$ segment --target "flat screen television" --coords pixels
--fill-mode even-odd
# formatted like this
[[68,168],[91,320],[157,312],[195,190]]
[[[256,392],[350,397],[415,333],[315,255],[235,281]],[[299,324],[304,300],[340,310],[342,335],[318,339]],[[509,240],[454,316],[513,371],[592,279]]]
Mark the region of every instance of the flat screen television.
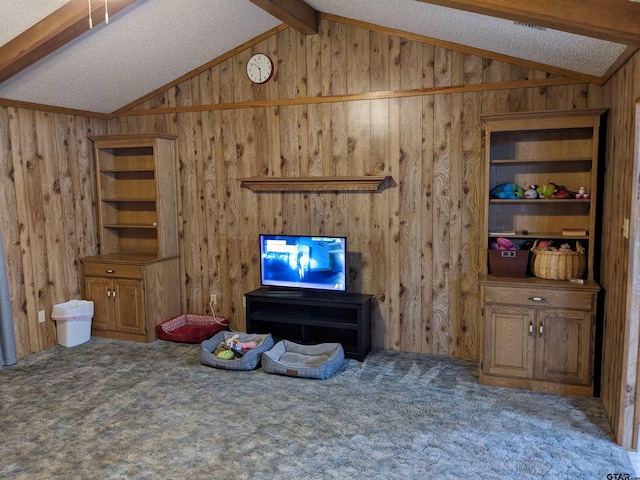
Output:
[[287,235],[269,235],[261,234],[259,238],[260,250],[261,284],[270,288],[327,290],[337,292],[345,292],[347,288],[346,282],[347,266],[347,237]]

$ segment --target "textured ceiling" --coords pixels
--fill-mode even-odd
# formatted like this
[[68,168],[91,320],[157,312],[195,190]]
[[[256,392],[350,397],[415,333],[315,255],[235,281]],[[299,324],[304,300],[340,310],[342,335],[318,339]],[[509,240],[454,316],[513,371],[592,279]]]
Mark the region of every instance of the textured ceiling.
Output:
[[[102,113],[111,113],[282,23],[248,0],[138,0],[133,4],[111,17],[108,25],[102,23],[0,85],[0,98]],[[413,0],[305,0],[318,11],[404,31],[598,77],[602,76],[624,51],[627,46],[547,29],[537,29],[517,25],[509,21],[437,6]],[[4,44],[64,4],[66,0],[0,0],[0,44]]]
[[[139,0],[110,18],[109,24],[102,23],[17,75],[0,84],[0,97],[9,99],[104,113],[110,113],[282,23],[247,0]],[[0,0],[0,7],[4,9],[6,4],[19,4],[24,0]]]
[[448,8],[411,0],[306,0],[306,3],[320,11],[397,29],[425,36],[553,66],[598,77],[604,74],[627,46],[549,29],[539,29],[518,25],[511,21]]
[[65,4],[69,0],[0,0],[0,44],[1,46]]

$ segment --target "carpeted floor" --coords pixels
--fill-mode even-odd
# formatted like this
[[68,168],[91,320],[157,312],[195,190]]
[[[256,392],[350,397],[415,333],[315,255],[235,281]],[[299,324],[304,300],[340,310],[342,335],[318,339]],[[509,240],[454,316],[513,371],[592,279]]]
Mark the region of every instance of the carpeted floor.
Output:
[[0,478],[23,479],[266,479],[504,479],[604,479],[612,473],[634,473],[626,452],[614,443],[599,399],[587,399],[481,386],[477,382],[477,363],[447,358],[389,351],[373,351],[362,364],[350,359],[336,376],[327,380],[311,380],[269,375],[262,371],[236,372],[215,369],[199,363],[199,346],[158,341],[148,344],[93,338],[88,343],[71,348],[59,346],[21,360],[18,365],[0,370]]

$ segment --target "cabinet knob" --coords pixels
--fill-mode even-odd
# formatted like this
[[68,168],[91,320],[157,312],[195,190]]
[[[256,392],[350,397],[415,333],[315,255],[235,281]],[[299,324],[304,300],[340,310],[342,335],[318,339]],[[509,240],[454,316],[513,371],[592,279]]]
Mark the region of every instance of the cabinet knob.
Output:
[[107,268],[106,273],[110,273],[110,274],[114,273],[114,270],[112,269],[108,269]]
[[529,327],[529,335],[532,336],[533,334],[533,324],[534,323],[530,322]]
[[539,325],[539,335],[542,336],[543,334],[543,325],[541,322]]
[[546,302],[546,299],[542,297],[530,297],[530,300],[536,302]]

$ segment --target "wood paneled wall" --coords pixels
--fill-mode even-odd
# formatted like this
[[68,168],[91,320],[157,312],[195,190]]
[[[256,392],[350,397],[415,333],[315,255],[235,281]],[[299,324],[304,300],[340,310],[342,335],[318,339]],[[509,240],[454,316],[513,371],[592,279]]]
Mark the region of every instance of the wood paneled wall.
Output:
[[[7,265],[18,358],[47,349],[57,343],[56,325],[50,318],[53,305],[74,298],[80,298],[81,290],[78,258],[96,252],[96,238],[94,202],[94,186],[91,144],[87,137],[89,133],[105,133],[106,121],[74,116],[5,107],[0,107],[0,222]],[[38,323],[38,313],[44,309],[46,319],[44,323]]]
[[605,86],[606,94],[606,104],[609,108],[606,170],[604,178],[604,207],[601,251],[602,255],[600,280],[605,297],[604,314],[601,398],[608,414],[618,443],[628,448],[633,445],[632,430],[637,390],[638,335],[640,326],[637,321],[631,322],[628,293],[629,281],[629,240],[623,237],[623,220],[631,218],[632,202],[637,202],[638,198],[633,198],[634,181],[637,189],[638,178],[634,176],[634,164],[637,154],[634,150],[636,101],[640,98],[640,53],[636,55],[623,66]]
[[[550,78],[548,74],[322,18],[319,34],[305,37],[288,28],[138,106],[138,115],[122,116],[109,122],[109,133],[161,131],[178,135],[177,148],[180,171],[180,225],[184,311],[203,312],[208,308],[209,291],[218,295],[220,313],[230,317],[234,329],[244,328],[244,293],[259,286],[257,233],[284,233],[348,235],[351,290],[375,294],[373,345],[378,347],[477,359],[479,355],[479,330],[477,280],[481,222],[483,155],[481,113],[602,107],[602,88],[584,84],[506,89],[504,82]],[[237,178],[255,176],[368,175],[392,176],[391,186],[376,193],[255,193],[241,188]],[[394,98],[329,101],[330,96],[386,91],[396,92],[447,86],[470,87],[460,93],[422,94]],[[255,52],[267,52],[275,62],[275,77],[264,86],[251,85],[245,74],[246,61]],[[279,104],[273,100],[302,98],[299,104]]]

